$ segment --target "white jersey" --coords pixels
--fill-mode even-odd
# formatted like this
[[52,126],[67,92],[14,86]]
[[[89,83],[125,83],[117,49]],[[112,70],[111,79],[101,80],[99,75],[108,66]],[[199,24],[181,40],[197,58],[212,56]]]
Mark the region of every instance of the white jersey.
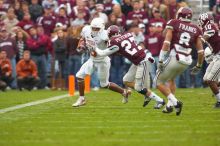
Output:
[[[107,30],[104,30],[98,34],[98,36],[93,37],[92,35],[92,31],[90,25],[87,25],[83,27],[81,34],[82,37],[86,39],[84,40],[94,41],[96,45],[99,49],[104,50],[107,48],[107,43],[108,39]],[[94,60],[93,61],[99,62],[104,60],[109,57],[105,56],[98,56],[94,57],[90,55],[90,58]]]

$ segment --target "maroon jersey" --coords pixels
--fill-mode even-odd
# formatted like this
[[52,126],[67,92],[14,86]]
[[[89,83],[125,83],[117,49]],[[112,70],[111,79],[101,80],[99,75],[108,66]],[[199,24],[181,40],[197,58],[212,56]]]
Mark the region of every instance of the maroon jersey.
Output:
[[210,24],[206,25],[203,29],[203,35],[205,35],[209,36],[209,39],[207,40],[213,49],[213,53],[215,54],[219,53],[220,49],[220,36],[218,27],[214,24]]
[[123,35],[111,38],[111,39],[108,43],[108,47],[111,47],[115,46],[115,45],[119,47],[118,53],[130,60],[133,64],[137,65],[143,60],[144,60],[146,55],[144,49],[141,47],[136,45],[133,35],[130,33],[125,33]]
[[145,36],[145,44],[147,49],[151,52],[152,56],[159,56],[160,50],[161,50],[164,38],[160,33],[153,33],[155,34],[150,34]]
[[128,21],[132,21],[137,19],[138,20],[142,23],[146,23],[144,24],[148,23],[148,17],[147,12],[143,11],[132,11],[128,13],[127,19]]
[[43,16],[38,18],[37,20],[37,24],[42,26],[44,29],[45,35],[46,33],[49,37],[50,36],[54,29],[55,28],[56,20],[55,16],[50,15],[48,16]]
[[177,5],[168,5],[168,7],[170,19],[174,19],[176,15],[176,13],[178,9],[177,10]]
[[177,53],[183,54],[186,55],[190,55],[192,48],[193,45],[195,44],[198,37],[201,37],[202,33],[198,26],[194,24],[188,22],[184,22],[178,19],[172,19],[167,23],[166,28],[168,28],[173,30],[173,35],[170,47],[170,49],[175,49]]
[[159,27],[165,28],[166,24],[166,21],[162,18],[156,19],[158,18],[151,18],[149,22],[149,24],[154,26]]
[[56,23],[61,23],[62,24],[67,28],[68,28],[70,24],[69,19],[68,17],[61,16],[57,16],[56,19]]
[[20,27],[27,32],[28,32],[28,31],[34,24],[35,23],[31,20],[23,20],[21,21],[16,25]]

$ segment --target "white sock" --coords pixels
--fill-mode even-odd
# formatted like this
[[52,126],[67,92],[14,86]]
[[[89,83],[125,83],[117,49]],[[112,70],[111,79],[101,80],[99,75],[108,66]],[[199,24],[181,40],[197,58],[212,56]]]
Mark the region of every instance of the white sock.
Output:
[[216,97],[216,98],[219,103],[220,101],[220,92],[214,96]]
[[175,96],[171,93],[167,96],[168,100],[170,100],[173,104],[175,107],[177,104],[177,100]]
[[169,107],[172,107],[173,105],[172,101],[168,99],[167,105],[165,106]]
[[83,96],[79,96],[80,101],[81,100],[85,100],[85,97]]
[[163,102],[163,99],[161,98],[153,92],[152,91],[149,97],[154,100],[158,102]]

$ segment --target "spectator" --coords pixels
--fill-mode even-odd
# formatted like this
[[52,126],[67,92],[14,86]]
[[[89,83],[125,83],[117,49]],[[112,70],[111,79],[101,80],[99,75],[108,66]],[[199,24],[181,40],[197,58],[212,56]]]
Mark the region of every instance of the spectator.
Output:
[[93,15],[92,19],[96,17],[99,17],[103,19],[106,25],[107,22],[108,24],[108,17],[104,12],[103,14],[104,8],[103,4],[96,4],[96,10],[94,14]]
[[27,32],[29,32],[27,31],[31,28],[30,27],[34,25],[34,23],[31,19],[30,13],[28,12],[26,13],[24,13],[23,18],[23,19],[16,25],[20,27]]
[[71,7],[71,8],[75,6],[76,5],[76,1],[78,0],[58,0],[58,5],[62,5],[63,4],[72,6]]
[[29,14],[30,13],[29,10],[29,4],[25,1],[24,0],[21,4],[21,6],[19,2],[15,2],[15,13],[19,21],[20,21],[24,18],[24,14],[27,13]]
[[71,22],[71,26],[84,26],[82,25],[86,24],[86,22],[84,18],[84,15],[86,14],[82,13],[78,13],[76,18]]
[[56,17],[56,24],[59,23],[61,23],[63,26],[66,31],[67,29],[70,25],[70,22],[68,16],[67,18],[66,9],[65,7],[60,7],[59,9],[59,13]]
[[27,46],[31,53],[31,56],[34,61],[37,65],[37,67],[39,74],[40,80],[40,84],[38,86],[39,89],[44,89],[46,87],[47,81],[47,63],[46,59],[47,49],[49,45],[48,41],[48,37],[44,35],[45,34],[39,35],[37,32],[36,27],[32,26],[29,30],[30,38],[28,38],[26,42],[27,44]]
[[26,49],[27,51],[27,48],[26,39],[30,37],[28,33],[27,33],[21,29],[19,28],[15,28],[17,29],[16,32],[16,36],[15,36],[17,48],[18,50],[18,52],[16,56],[17,57],[17,61],[20,61],[18,60],[22,59],[23,55],[23,53]]
[[89,9],[90,14],[92,15],[96,12],[95,11],[96,6],[94,5],[96,5],[95,0],[90,0],[89,3],[88,7]]
[[133,4],[132,2],[133,6],[132,4],[133,8],[133,11],[129,12],[127,18],[126,24],[132,26],[136,26],[140,23],[144,23],[146,25],[148,22],[149,21],[148,16],[146,11],[141,10],[140,4],[138,0],[134,0]]
[[0,17],[1,17],[6,15],[7,9],[4,5],[4,0],[0,0]]
[[5,50],[7,54],[7,56],[10,60],[12,67],[12,76],[15,80],[11,83],[11,88],[14,89],[17,87],[16,79],[15,79],[16,77],[16,55],[18,51],[17,49],[15,40],[9,36],[9,34],[6,29],[5,27],[1,27],[0,32],[0,51],[3,50]]
[[[112,13],[112,9],[114,5],[112,2],[112,0],[105,0],[104,5],[104,13],[108,15]],[[120,6],[120,5],[119,4],[119,6]]]
[[53,13],[52,6],[48,4],[49,5],[45,5],[44,8],[44,12],[43,16],[39,17],[37,20],[37,24],[42,26],[44,30],[45,34],[48,34],[46,35],[51,36],[51,34],[53,31],[55,27],[56,22],[56,18],[57,17],[53,16]]
[[58,2],[55,0],[43,0],[42,3],[42,7],[44,8],[48,6],[49,5],[50,5],[53,11],[58,8]]
[[115,15],[116,19],[116,24],[117,26],[126,27],[126,18],[124,14],[123,14],[121,10],[121,6],[117,4],[116,3],[113,7],[113,11],[112,11],[111,15]]
[[161,0],[153,0],[153,8],[151,9],[156,8],[159,10],[162,17],[164,19],[167,21],[168,21],[168,7],[164,4],[159,1]]
[[128,13],[132,11],[133,9],[131,2],[131,0],[122,0],[124,1],[122,5],[121,6],[122,13],[126,16],[128,16]]
[[17,64],[17,73],[18,87],[21,92],[23,87],[24,88],[30,91],[31,90],[36,86],[39,84],[40,80],[38,76],[38,73],[36,65],[34,61],[30,59],[30,51],[26,50],[23,55],[23,59],[20,60]]
[[167,0],[168,14],[168,20],[173,19],[175,18],[176,14],[176,13],[180,7],[177,2],[176,0]]
[[166,22],[161,16],[160,12],[157,8],[153,8],[152,11],[152,16],[154,16],[150,19],[149,23],[150,25],[154,25],[157,29],[156,28],[157,32],[162,33],[162,32],[165,28],[166,24]]
[[7,32],[9,32],[11,35],[13,33],[12,30],[13,27],[17,25],[19,21],[17,20],[14,10],[14,8],[10,7],[7,12],[7,16],[3,21],[4,24],[6,28]]
[[29,5],[29,9],[32,21],[36,22],[36,21],[38,17],[42,16],[43,12],[43,9],[41,5],[39,5],[39,1],[37,0],[31,0],[31,4]]
[[90,14],[88,6],[87,8],[84,1],[82,1],[78,0],[76,4],[77,5],[72,8],[71,19],[73,19],[73,20],[77,17],[78,13],[84,13],[84,18],[86,22],[89,21],[90,17]]
[[4,81],[6,84],[6,86],[10,86],[11,82],[13,81],[12,72],[12,68],[10,60],[7,58],[7,54],[6,51],[2,50],[0,53],[0,71],[1,69],[0,76],[0,81]]
[[55,54],[54,69],[54,78],[52,82],[52,89],[56,89],[61,88],[63,90],[67,89],[66,88],[65,79],[66,78],[65,75],[66,60],[67,44],[67,40],[62,29],[61,29],[56,30],[56,31],[58,38],[54,43],[53,41],[53,46]]

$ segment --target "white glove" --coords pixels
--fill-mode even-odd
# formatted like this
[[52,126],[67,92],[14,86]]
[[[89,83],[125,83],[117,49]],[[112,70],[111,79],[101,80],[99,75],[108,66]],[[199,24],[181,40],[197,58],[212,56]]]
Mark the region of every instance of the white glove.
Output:
[[201,69],[201,67],[198,67],[197,65],[195,66],[191,69],[191,75],[195,75],[198,74]]
[[158,65],[158,69],[161,73],[163,71],[165,66],[163,62],[161,61],[159,61]]

